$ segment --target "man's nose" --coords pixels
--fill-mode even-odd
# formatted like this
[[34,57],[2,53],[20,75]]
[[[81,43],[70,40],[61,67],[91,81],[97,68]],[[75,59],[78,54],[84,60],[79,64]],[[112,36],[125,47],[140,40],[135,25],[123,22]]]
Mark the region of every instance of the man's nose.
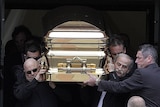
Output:
[[138,62],[136,58],[135,63],[137,63]]
[[34,75],[34,73],[35,72],[31,71],[31,74]]
[[120,70],[122,70],[122,65],[121,65],[117,68]]

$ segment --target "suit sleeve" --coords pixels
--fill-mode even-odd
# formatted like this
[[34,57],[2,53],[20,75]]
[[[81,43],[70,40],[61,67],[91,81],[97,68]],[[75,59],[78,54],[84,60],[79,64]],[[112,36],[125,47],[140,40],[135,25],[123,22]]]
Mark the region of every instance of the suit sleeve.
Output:
[[30,97],[33,91],[32,91],[36,86],[38,83],[38,81],[34,79],[33,78],[32,82],[25,82],[21,80],[22,81],[17,81],[14,86],[14,95],[17,99],[22,100],[24,100]]
[[98,90],[102,90],[102,91],[104,90],[105,91],[119,93],[125,93],[129,92],[143,88],[143,83],[142,76],[139,70],[136,70],[132,76],[127,79],[126,79],[122,81],[117,82],[115,81],[109,81],[101,80],[98,85]]

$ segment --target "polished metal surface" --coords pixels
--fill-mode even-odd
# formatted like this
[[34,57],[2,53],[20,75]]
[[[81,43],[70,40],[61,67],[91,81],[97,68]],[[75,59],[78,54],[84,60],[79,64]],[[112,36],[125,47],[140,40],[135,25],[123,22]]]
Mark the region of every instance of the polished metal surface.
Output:
[[[65,80],[61,78],[60,80],[59,76],[60,78],[63,74],[63,77],[68,79],[66,81],[71,81],[69,82],[76,81],[82,81],[88,78],[88,73],[92,73],[95,75],[101,75],[104,73],[103,69],[99,67],[100,60],[105,56],[104,49],[106,45],[108,38],[108,37],[103,30],[102,32],[100,29],[93,25],[89,23],[82,21],[69,21],[59,25],[48,32],[44,38],[45,38],[46,48],[48,51],[46,55],[48,62],[48,76],[46,77],[50,78],[49,81],[65,81]],[[83,76],[80,75],[82,74]],[[55,76],[50,76],[53,75]],[[69,77],[70,79],[67,78]]]

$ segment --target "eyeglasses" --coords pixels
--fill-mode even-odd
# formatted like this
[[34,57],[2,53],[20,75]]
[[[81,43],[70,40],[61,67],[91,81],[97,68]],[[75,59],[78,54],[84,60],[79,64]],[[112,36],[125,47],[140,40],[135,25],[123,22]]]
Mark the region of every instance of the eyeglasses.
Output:
[[26,71],[27,74],[31,74],[33,71],[33,73],[37,71],[37,68],[34,69],[29,71]]

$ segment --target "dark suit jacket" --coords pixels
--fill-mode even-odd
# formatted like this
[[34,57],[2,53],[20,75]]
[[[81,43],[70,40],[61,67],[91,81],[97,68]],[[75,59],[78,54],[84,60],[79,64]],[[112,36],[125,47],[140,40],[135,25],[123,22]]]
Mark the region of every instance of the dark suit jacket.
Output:
[[69,92],[63,88],[63,84],[56,84],[56,88],[54,89],[52,89],[49,85],[47,81],[43,82],[39,82],[36,80],[34,78],[32,82],[27,81],[25,77],[25,75],[22,69],[24,69],[20,66],[17,66],[17,70],[15,75],[17,80],[16,81],[14,87],[14,94],[17,99],[16,106],[17,107],[60,107],[60,105],[69,104],[67,103],[71,101],[71,97]]
[[[127,101],[129,97],[130,93],[124,93],[126,94],[122,93],[111,93],[107,92],[103,100],[103,104],[102,107],[125,107]],[[116,73],[117,72],[110,72],[110,73],[100,78],[104,80],[117,81],[121,81],[129,77],[127,74],[125,77],[121,78],[118,77]],[[92,106],[90,107],[97,107],[98,104],[102,93],[103,92],[97,91],[97,87],[93,87],[96,89],[94,93],[94,98],[92,102]]]
[[[126,107],[128,99],[129,99],[130,93],[116,93],[106,92],[106,94],[104,98],[102,107]],[[128,75],[124,76],[126,77],[119,78],[116,74],[116,72],[111,72],[109,76],[109,80],[114,81],[118,81],[116,82],[124,80],[128,78]]]
[[128,92],[132,92],[134,96],[135,95],[138,95],[142,97],[143,97],[146,102],[147,107],[160,107],[160,83],[159,85],[160,77],[160,69],[156,63],[152,64],[151,64],[145,68],[136,69],[136,70],[131,77],[123,81],[117,82],[112,81],[108,81],[102,80],[98,85],[98,89],[104,91],[102,90],[106,90],[108,92],[124,93]]

